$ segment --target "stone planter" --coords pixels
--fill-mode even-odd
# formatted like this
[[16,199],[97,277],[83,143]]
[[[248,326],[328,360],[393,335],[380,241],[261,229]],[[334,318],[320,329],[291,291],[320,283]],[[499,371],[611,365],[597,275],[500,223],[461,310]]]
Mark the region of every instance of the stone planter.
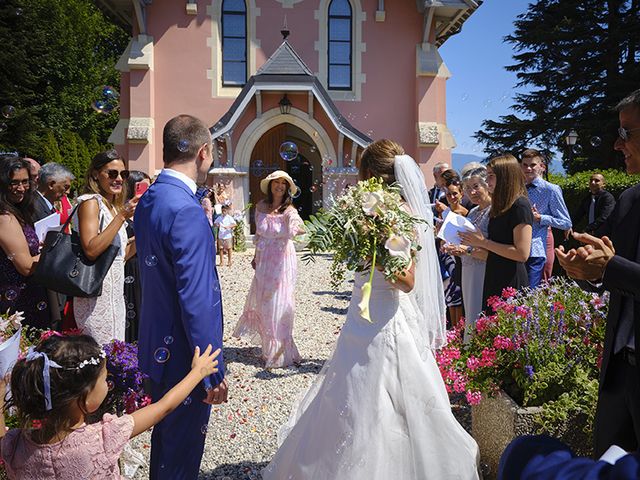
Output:
[[[481,456],[481,463],[486,465],[485,474],[485,479],[495,479],[501,454],[509,443],[517,436],[538,433],[535,417],[541,411],[541,407],[521,407],[505,393],[501,391],[495,398],[484,398],[480,404],[472,407],[472,435],[479,445]],[[592,439],[582,431],[586,420],[581,416],[577,416],[566,421],[559,439],[566,443],[579,455],[590,455]]]

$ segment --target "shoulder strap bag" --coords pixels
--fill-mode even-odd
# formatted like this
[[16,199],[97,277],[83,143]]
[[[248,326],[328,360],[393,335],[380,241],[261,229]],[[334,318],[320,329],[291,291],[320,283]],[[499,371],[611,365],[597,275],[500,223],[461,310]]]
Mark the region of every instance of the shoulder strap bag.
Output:
[[87,259],[82,249],[78,232],[72,230],[70,235],[65,232],[79,205],[77,205],[59,231],[49,231],[46,235],[44,243],[40,253],[40,258],[33,276],[34,281],[53,291],[76,297],[96,297],[101,295],[103,281],[120,249],[118,245],[111,244],[94,262]]

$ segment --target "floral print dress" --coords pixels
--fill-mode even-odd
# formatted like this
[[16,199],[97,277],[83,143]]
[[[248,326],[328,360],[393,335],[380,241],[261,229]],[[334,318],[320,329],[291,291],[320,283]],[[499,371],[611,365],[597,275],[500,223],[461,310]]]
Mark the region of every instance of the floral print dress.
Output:
[[262,355],[268,368],[288,366],[300,360],[300,355],[292,337],[292,332],[295,312],[294,293],[297,271],[297,260],[292,238],[302,231],[302,221],[295,208],[290,207],[282,214],[269,214],[256,209],[256,260],[255,273],[245,305],[243,313],[234,329],[234,336],[252,335],[255,340],[260,339],[262,347]]

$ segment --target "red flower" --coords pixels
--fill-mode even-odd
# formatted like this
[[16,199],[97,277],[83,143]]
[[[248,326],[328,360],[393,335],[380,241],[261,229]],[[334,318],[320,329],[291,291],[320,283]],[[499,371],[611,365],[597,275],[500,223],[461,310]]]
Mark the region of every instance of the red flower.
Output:
[[511,287],[507,287],[502,290],[502,297],[505,299],[511,298],[517,295],[517,291],[515,288]]

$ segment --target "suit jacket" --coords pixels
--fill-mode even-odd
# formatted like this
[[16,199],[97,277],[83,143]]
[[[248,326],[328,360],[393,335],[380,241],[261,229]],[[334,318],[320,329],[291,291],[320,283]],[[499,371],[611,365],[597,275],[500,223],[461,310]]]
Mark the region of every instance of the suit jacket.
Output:
[[[600,389],[605,385],[608,365],[614,353],[614,348],[623,297],[631,297],[634,303],[635,346],[636,354],[640,362],[640,305],[640,265],[636,260],[636,256],[640,239],[640,183],[624,191],[620,196],[612,214],[596,233],[597,237],[605,235],[610,236],[617,254],[608,263],[604,274],[602,287],[610,292],[609,307],[606,328],[604,350],[600,378]],[[635,405],[638,410],[640,415],[640,405]],[[640,369],[638,369],[639,378],[640,382]]]
[[522,436],[512,441],[502,454],[498,471],[498,480],[581,480],[585,479],[598,480],[630,480],[640,478],[640,455],[636,453],[626,455],[617,460],[614,466],[606,462],[582,457],[576,457],[567,446],[558,440],[547,436]]
[[35,191],[33,194],[34,202],[33,200],[34,214],[33,219],[34,223],[50,215],[56,211],[52,210],[47,204],[43,196],[39,192]]
[[[588,233],[593,233],[601,227],[614,210],[616,203],[615,199],[612,194],[605,190],[603,190],[596,195],[594,221],[587,224],[584,231]],[[588,216],[593,194],[589,193],[582,201],[572,217],[572,222],[574,226],[583,218]]]
[[[215,265],[215,248],[213,234],[203,210],[187,185],[180,180],[162,173],[141,198],[135,212],[136,240],[137,255],[139,259],[142,291],[139,333],[139,363],[141,368],[154,382],[172,385],[178,382],[189,372],[195,347],[199,346],[202,353],[209,343],[215,349],[222,348],[223,330],[223,316],[219,281]],[[224,361],[221,353],[218,358],[220,372],[204,379],[205,388],[219,384],[224,378]],[[168,354],[165,349],[169,349],[169,360],[159,357],[158,353]]]

